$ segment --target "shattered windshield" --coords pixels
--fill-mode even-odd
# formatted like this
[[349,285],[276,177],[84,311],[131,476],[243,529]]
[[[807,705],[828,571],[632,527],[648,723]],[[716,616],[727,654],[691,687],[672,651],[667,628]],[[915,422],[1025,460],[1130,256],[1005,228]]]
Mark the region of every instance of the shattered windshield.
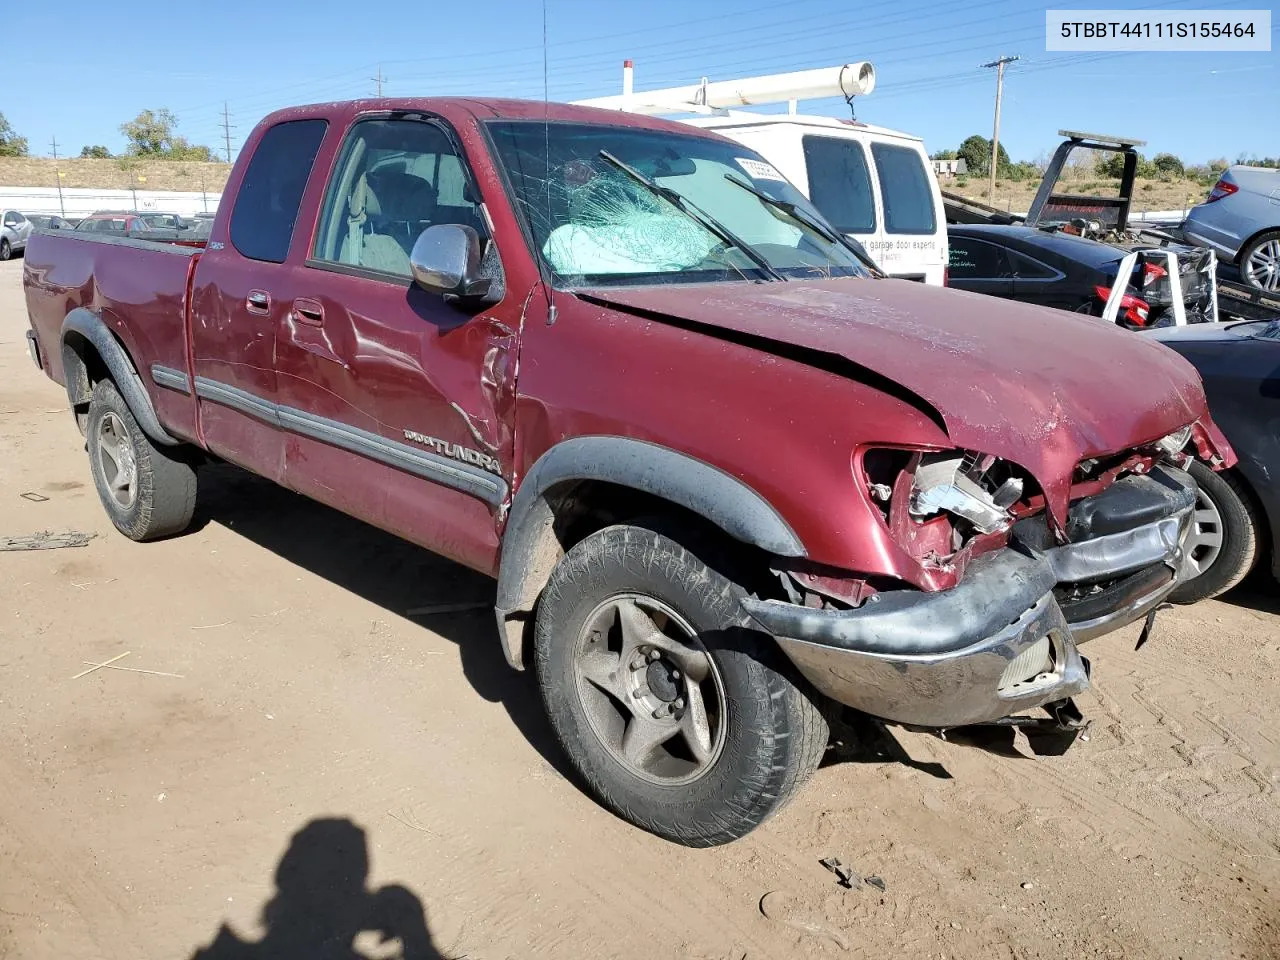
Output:
[[[802,210],[818,223],[825,223],[812,205],[765,160],[744,146],[700,136],[614,126],[561,122],[511,121],[487,125],[514,191],[517,207],[528,223],[537,251],[555,275],[571,285],[767,280],[870,275],[852,251],[795,222],[741,184]],[[677,198],[665,197],[619,166],[618,161],[662,189],[676,192]]]

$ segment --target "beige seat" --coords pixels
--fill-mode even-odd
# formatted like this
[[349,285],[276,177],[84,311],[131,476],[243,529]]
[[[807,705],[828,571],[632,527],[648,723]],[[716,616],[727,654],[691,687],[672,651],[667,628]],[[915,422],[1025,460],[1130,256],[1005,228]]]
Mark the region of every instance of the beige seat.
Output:
[[347,232],[340,249],[339,262],[406,276],[410,275],[409,256],[394,237],[373,231],[371,219],[381,216],[382,207],[363,173],[355,185],[348,202]]

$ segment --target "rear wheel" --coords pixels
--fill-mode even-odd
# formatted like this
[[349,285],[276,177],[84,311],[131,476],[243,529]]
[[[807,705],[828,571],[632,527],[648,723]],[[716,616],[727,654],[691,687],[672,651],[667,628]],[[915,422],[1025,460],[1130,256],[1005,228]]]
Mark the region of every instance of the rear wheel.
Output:
[[1260,290],[1268,292],[1280,292],[1280,231],[1272,231],[1261,235],[1254,239],[1241,251],[1239,261],[1241,274],[1246,283]]
[[101,501],[115,527],[132,540],[148,540],[180,532],[189,525],[196,501],[196,473],[193,465],[180,457],[179,451],[154,445],[143,432],[111,380],[102,380],[93,387],[90,403],[86,431],[91,471]]
[[1199,487],[1192,528],[1184,545],[1196,575],[1173,591],[1169,599],[1177,603],[1191,603],[1218,596],[1237,584],[1250,572],[1258,557],[1258,518],[1250,496],[1235,477],[1228,473],[1218,473],[1198,461],[1191,465],[1190,472]]
[[639,526],[612,526],[591,535],[572,548],[556,568],[539,604],[534,640],[537,677],[550,722],[569,759],[598,800],[622,818],[667,839],[691,846],[711,846],[741,837],[774,813],[813,774],[827,742],[827,726],[815,703],[787,676],[785,661],[771,638],[750,629],[738,603],[744,591],[685,547],[663,535]]

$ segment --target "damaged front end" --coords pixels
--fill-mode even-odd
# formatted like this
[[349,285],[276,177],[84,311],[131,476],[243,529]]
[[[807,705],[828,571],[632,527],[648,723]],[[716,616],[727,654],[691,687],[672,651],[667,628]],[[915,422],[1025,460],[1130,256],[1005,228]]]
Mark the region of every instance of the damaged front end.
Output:
[[1077,645],[1148,615],[1193,571],[1182,548],[1192,524],[1197,488],[1185,470],[1191,427],[1140,448],[1082,462],[1073,473],[1069,506],[1061,521],[1051,514],[1035,478],[1014,464],[976,452],[867,449],[855,454],[855,468],[892,541],[915,564],[914,590],[897,581],[878,583],[792,565],[780,570],[791,602],[747,598],[742,604],[819,691],[837,701],[882,719],[916,727],[943,728],[995,722],[1033,722],[1013,715],[1044,706],[1057,726],[1079,728],[1080,720],[1069,699],[1089,687],[1089,671]]

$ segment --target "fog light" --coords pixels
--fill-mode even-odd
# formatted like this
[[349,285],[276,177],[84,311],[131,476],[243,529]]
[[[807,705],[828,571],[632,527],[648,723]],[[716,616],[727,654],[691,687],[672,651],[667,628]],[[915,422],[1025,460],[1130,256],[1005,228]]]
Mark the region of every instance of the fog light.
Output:
[[1047,674],[1052,674],[1054,667],[1053,645],[1050,635],[1046,634],[1009,662],[999,682],[998,693],[1013,694],[1019,692],[1018,688],[1028,686],[1040,680]]

